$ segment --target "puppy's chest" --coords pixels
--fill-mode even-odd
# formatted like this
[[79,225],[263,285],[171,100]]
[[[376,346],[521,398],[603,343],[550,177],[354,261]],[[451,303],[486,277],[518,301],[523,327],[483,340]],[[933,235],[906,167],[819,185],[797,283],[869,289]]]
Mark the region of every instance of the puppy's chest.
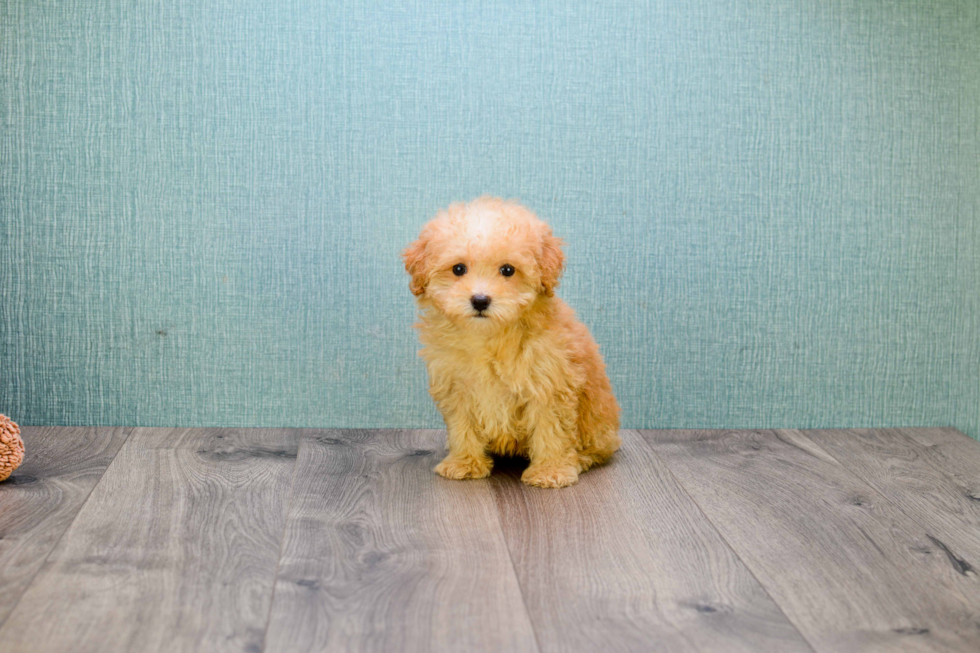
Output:
[[534,385],[532,367],[528,365],[529,356],[520,339],[514,338],[488,342],[474,339],[470,342],[429,340],[425,355],[433,377],[447,380],[448,392],[456,395],[457,401],[464,401],[471,412],[477,414],[479,420],[489,427],[491,423],[502,426],[519,420]]
[[514,360],[503,359],[483,352],[478,352],[473,355],[465,369],[464,374],[469,377],[470,387],[478,397],[481,395],[493,403],[508,402],[520,403],[524,394],[525,380]]
[[523,417],[526,400],[526,394],[514,378],[507,375],[514,371],[497,360],[475,357],[466,373],[466,386],[471,413],[481,427],[489,433],[518,435],[523,432]]

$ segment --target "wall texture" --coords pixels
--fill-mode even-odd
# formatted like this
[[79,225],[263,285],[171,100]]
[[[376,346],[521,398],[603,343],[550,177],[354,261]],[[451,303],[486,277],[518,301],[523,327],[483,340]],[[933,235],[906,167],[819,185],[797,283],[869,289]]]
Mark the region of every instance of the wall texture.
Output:
[[0,410],[27,424],[233,425],[420,427],[442,424],[428,397],[412,328],[414,306],[397,253],[440,206],[485,193],[522,199],[567,239],[568,269],[561,291],[601,343],[628,427],[705,427],[954,425],[977,438],[980,430],[980,7],[976,0],[903,2],[794,0],[515,3],[220,0],[9,2],[0,7]]

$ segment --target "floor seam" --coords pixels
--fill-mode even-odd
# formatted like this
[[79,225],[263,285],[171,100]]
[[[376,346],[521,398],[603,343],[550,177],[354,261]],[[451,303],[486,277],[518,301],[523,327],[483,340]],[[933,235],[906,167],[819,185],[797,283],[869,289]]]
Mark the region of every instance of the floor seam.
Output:
[[488,484],[489,490],[490,498],[493,503],[497,518],[500,536],[508,555],[508,559],[510,563],[521,599],[522,605],[526,614],[531,631],[534,636],[536,647],[539,653],[543,653],[544,649],[542,648],[536,626],[527,605],[524,589],[520,581],[514,560],[512,551],[504,530],[501,511],[496,499],[492,484],[496,481],[490,480]]
[[272,592],[267,616],[263,630],[263,634],[261,651],[265,651],[267,644],[267,638],[273,610],[278,582],[285,545],[285,537],[288,529],[295,491],[295,486],[300,457],[300,448],[305,440],[305,436],[301,435],[302,431],[298,430],[300,434],[297,437],[297,455],[293,468],[290,481],[290,493],[285,514],[284,525],[281,533],[279,555],[277,559],[276,569],[273,577]]
[[816,653],[817,648],[786,613],[780,604],[772,595],[766,586],[757,576],[750,566],[741,556],[724,535],[724,534],[704,510],[701,505],[672,471],[668,462],[657,453],[655,447],[649,443],[642,434],[645,430],[639,429],[634,431],[642,443],[648,450],[662,465],[684,495],[688,497],[717,534],[725,545],[739,561],[774,605],[812,651]]
[[[888,497],[874,480],[867,479],[855,469],[842,461],[843,457],[835,455],[807,436],[805,431],[798,430],[798,432],[809,441],[819,447],[839,465],[841,470],[855,479],[861,484],[870,489],[880,500],[884,504],[890,505],[913,525],[921,529],[923,534],[930,540],[934,539],[930,533],[933,529],[928,527],[912,514],[906,510],[904,502],[894,500]],[[935,471],[937,475],[944,477],[952,483],[957,483],[945,471],[937,467],[927,460],[926,464]],[[889,429],[875,429],[876,433],[892,431],[905,440],[912,440],[902,432],[900,428]],[[837,429],[844,431],[852,431],[855,429]],[[962,556],[962,551],[957,555]]]
[[117,459],[120,452],[129,441],[132,435],[139,427],[128,427],[129,431],[119,446],[109,462],[102,471],[98,479],[90,489],[67,525],[48,552],[32,577],[11,608],[7,616],[0,625],[1,633],[23,598],[33,586],[39,576],[45,569],[52,555],[58,548],[68,533],[97,487],[101,485],[106,474]]

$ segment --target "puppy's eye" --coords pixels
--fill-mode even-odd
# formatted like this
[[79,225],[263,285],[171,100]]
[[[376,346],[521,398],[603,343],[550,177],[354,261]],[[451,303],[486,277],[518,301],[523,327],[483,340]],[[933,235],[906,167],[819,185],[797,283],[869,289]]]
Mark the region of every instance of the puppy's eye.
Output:
[[457,276],[461,276],[467,272],[467,268],[464,264],[460,263],[453,266],[452,271]]
[[509,264],[505,264],[500,268],[500,272],[503,276],[508,277],[512,276],[515,272],[514,267]]

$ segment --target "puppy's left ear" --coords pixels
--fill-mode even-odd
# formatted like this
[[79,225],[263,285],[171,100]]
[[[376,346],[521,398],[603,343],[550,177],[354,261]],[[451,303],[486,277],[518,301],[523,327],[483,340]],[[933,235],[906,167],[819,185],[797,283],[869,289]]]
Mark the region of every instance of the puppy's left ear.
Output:
[[423,294],[428,281],[427,262],[427,253],[426,251],[427,239],[421,237],[409,245],[401,254],[406,270],[411,276],[409,287],[414,296],[419,296]]
[[539,264],[541,272],[541,289],[544,294],[550,297],[554,295],[554,290],[558,287],[560,277],[563,271],[565,262],[565,256],[562,250],[563,241],[553,235],[550,227],[545,227],[542,237],[539,255]]

